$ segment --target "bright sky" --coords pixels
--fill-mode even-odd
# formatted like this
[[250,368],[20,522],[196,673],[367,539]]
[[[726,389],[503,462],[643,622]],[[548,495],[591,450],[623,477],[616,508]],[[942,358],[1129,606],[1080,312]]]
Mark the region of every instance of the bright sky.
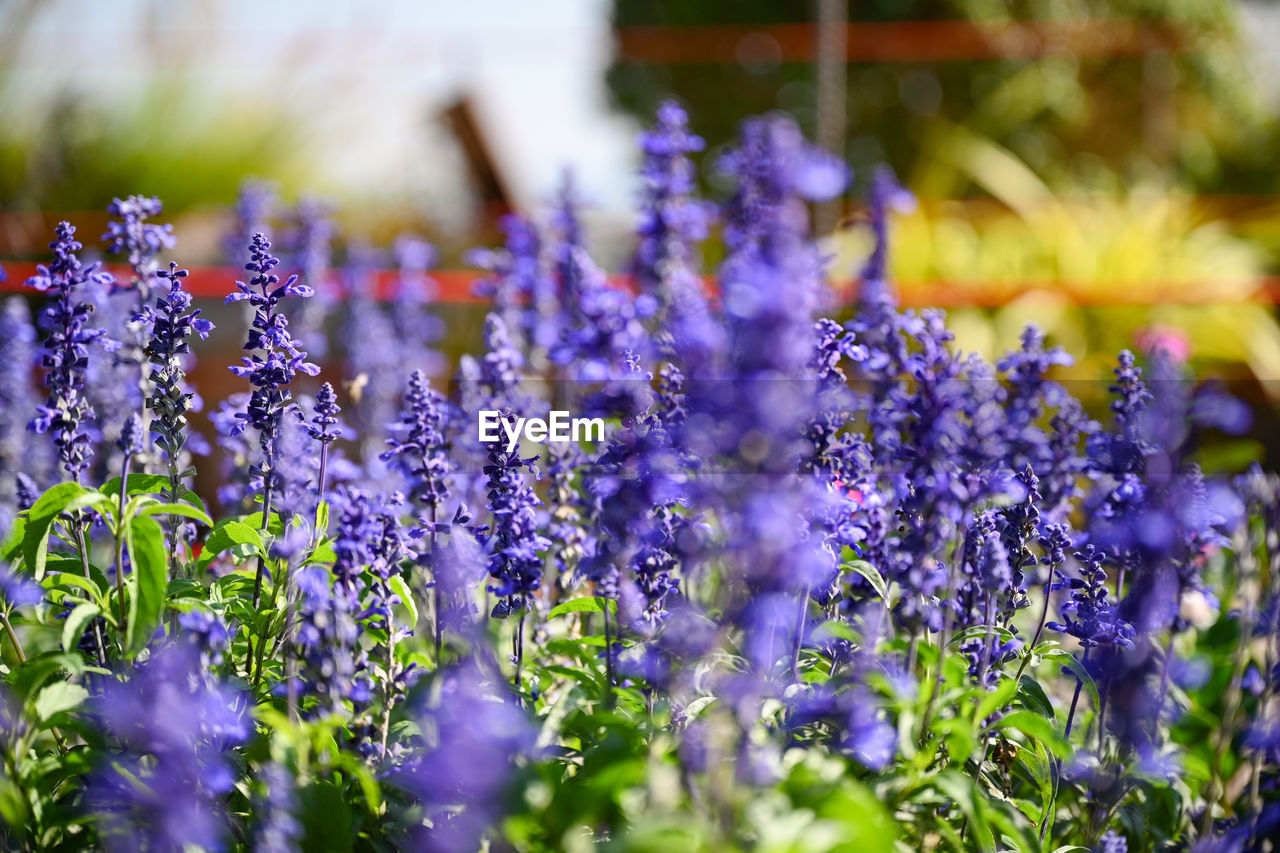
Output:
[[[336,189],[360,185],[398,189],[422,181],[441,198],[459,181],[459,164],[436,116],[458,93],[471,93],[498,160],[523,205],[546,200],[565,165],[574,165],[587,197],[600,208],[619,209],[632,200],[635,125],[609,110],[602,77],[611,53],[607,0],[297,0],[212,0],[184,4],[137,0],[51,0],[41,5],[27,39],[6,64],[20,76],[29,97],[38,97],[66,81],[94,97],[129,97],[152,74],[181,67],[210,94],[286,104],[308,115],[308,134],[324,156],[327,181]],[[7,12],[0,11],[0,30],[23,3],[11,0]]]

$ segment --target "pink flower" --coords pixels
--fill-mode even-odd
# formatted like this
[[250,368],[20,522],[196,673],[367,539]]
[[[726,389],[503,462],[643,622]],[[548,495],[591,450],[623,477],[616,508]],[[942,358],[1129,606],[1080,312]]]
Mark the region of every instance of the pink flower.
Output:
[[1135,334],[1135,343],[1145,352],[1149,354],[1161,350],[1176,363],[1186,363],[1191,353],[1191,340],[1184,330],[1178,327],[1156,324],[1139,329]]

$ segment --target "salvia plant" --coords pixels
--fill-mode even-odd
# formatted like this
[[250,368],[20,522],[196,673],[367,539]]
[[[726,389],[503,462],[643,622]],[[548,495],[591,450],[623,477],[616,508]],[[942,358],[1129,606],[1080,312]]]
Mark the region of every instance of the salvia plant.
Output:
[[[248,274],[227,300],[246,303],[248,329],[232,372],[246,384],[211,413],[223,450],[212,480],[194,478],[190,355],[215,331],[195,307],[154,199],[115,201],[108,243],[133,269],[121,348],[109,344],[91,291],[111,284],[63,222],[32,286],[46,298],[36,331],[23,301],[7,301],[0,317],[0,812],[3,847],[18,850],[331,850],[1188,851],[1270,851],[1280,838],[1280,477],[1255,463],[1241,472],[1214,467],[1213,443],[1247,426],[1248,408],[1192,374],[1179,351],[1158,344],[1117,354],[1113,374],[1070,387],[1057,376],[1070,357],[1033,327],[994,365],[956,349],[942,312],[899,308],[885,268],[892,212],[912,202],[887,171],[871,177],[865,211],[874,249],[858,270],[857,301],[839,305],[809,226],[809,204],[844,194],[851,174],[779,114],[749,120],[714,165],[733,187],[722,206],[697,198],[693,157],[705,146],[671,102],[640,140],[643,184],[633,258],[620,285],[593,263],[572,184],[564,185],[545,230],[523,215],[504,221],[505,247],[480,255],[489,309],[481,342],[450,371],[437,352],[428,244],[403,237],[394,291],[373,293],[358,252],[346,325],[301,319],[310,348],[345,358],[346,382],[322,376],[290,324],[328,271],[329,212],[306,202],[286,239],[285,278],[266,232],[269,197],[263,185],[246,185],[229,246]],[[557,410],[599,420],[604,429],[561,444],[527,426]],[[723,240],[722,262],[704,270],[702,243],[713,232]],[[90,399],[110,401],[113,433],[98,424]],[[477,431],[481,410],[501,424],[497,435]]]

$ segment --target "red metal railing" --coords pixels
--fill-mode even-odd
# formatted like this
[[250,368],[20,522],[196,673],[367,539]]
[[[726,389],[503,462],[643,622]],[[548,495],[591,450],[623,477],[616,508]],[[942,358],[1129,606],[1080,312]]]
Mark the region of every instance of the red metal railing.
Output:
[[[1051,56],[1094,58],[1138,56],[1156,52],[1177,53],[1194,49],[1194,41],[1167,21],[1093,18],[1076,20],[851,22],[846,26],[846,56],[849,62],[930,62],[1008,59],[1032,59]],[[787,23],[767,25],[622,26],[615,31],[620,62],[679,64],[736,62],[739,43],[748,36],[767,36],[776,46],[775,59],[785,62],[812,62],[816,57],[817,31],[814,23]]]
[[[1214,295],[1224,290],[1207,281],[1194,288],[1181,284],[1155,301],[1134,288],[1134,282],[1118,282],[1112,285],[1097,282],[1079,283],[1055,280],[1041,280],[985,282],[977,280],[920,280],[899,279],[896,283],[904,305],[911,307],[997,307],[1007,302],[1010,296],[1031,291],[1047,291],[1065,295],[1072,303],[1084,306],[1137,306],[1153,304],[1215,305],[1225,302]],[[244,272],[236,267],[193,266],[184,287],[196,297],[222,300],[235,289],[235,282]],[[431,301],[449,304],[482,304],[486,301],[473,295],[473,285],[484,273],[472,270],[439,270],[429,273],[437,286]],[[36,273],[36,264],[28,262],[0,262],[9,277],[0,286],[0,292],[34,292],[24,286],[25,280]],[[1259,279],[1257,289],[1249,301],[1275,305],[1280,304],[1280,275]],[[374,270],[373,294],[384,299],[392,296],[398,273],[395,269]],[[842,300],[849,301],[856,295],[857,282],[848,278],[834,278],[831,284]],[[107,269],[125,282],[131,276],[128,267],[108,264]],[[618,287],[630,286],[629,276],[613,275],[610,280]],[[714,278],[706,277],[707,289],[714,289]]]

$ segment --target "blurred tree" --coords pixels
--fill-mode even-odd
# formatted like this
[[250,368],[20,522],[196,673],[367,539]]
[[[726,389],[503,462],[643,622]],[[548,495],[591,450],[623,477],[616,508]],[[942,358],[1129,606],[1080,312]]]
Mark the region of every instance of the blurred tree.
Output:
[[[286,180],[302,167],[293,161],[298,140],[286,116],[202,101],[195,86],[178,75],[152,83],[134,99],[108,107],[66,89],[40,111],[17,109],[7,111],[10,118],[0,129],[0,210],[94,210],[103,208],[113,197],[132,192],[161,195],[168,211],[177,212],[198,204],[229,203],[242,177],[265,170]],[[0,77],[0,104],[13,102],[18,79]]]
[[[1274,119],[1266,111],[1252,81],[1234,0],[855,0],[849,7],[846,155],[856,168],[887,160],[923,194],[964,195],[974,188],[966,175],[937,167],[936,152],[949,143],[951,128],[965,128],[1009,150],[1054,187],[1103,185],[1158,177],[1198,190],[1257,192],[1277,187],[1272,171]],[[619,50],[606,78],[616,106],[647,121],[659,100],[674,94],[689,106],[694,128],[714,146],[730,139],[741,116],[773,109],[792,111],[811,133],[816,127],[811,3],[758,0],[614,0],[613,19]]]

